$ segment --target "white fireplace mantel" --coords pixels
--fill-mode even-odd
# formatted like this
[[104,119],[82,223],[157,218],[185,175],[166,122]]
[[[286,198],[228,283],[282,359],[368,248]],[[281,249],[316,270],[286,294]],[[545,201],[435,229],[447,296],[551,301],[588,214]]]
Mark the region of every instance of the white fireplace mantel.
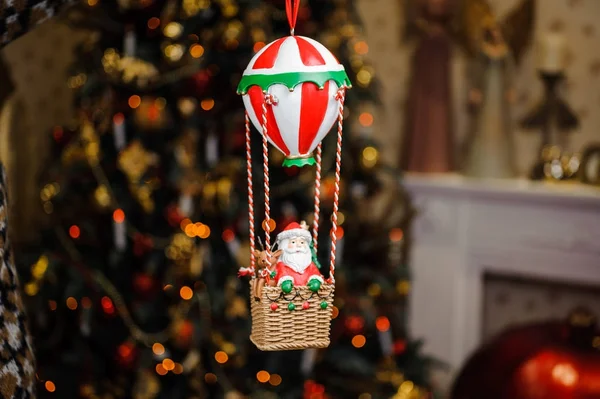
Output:
[[481,343],[483,307],[483,275],[488,272],[500,274],[600,286],[600,189],[575,183],[541,183],[522,180],[477,180],[455,175],[421,175],[407,174],[404,182],[413,199],[418,215],[413,226],[414,245],[411,254],[411,267],[413,274],[410,319],[411,335],[425,340],[425,352],[449,364],[454,372],[458,371],[466,359]]

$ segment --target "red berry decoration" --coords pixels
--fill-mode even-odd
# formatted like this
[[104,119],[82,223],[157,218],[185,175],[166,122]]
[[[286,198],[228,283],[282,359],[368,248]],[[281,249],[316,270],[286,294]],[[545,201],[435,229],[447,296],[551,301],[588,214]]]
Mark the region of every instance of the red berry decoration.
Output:
[[272,311],[276,311],[278,309],[278,305],[276,303],[272,303],[270,306],[270,307]]
[[310,305],[308,301],[307,301],[303,303],[302,307],[305,311],[306,310],[308,309]]

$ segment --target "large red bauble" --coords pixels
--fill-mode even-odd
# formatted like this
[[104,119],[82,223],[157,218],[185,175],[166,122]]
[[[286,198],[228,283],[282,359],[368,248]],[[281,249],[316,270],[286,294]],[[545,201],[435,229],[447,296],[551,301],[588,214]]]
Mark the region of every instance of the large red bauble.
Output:
[[469,360],[457,379],[452,390],[451,399],[585,399],[600,398],[600,351],[592,346],[592,341],[597,332],[594,324],[584,325],[558,321],[533,324],[508,330],[477,351]]

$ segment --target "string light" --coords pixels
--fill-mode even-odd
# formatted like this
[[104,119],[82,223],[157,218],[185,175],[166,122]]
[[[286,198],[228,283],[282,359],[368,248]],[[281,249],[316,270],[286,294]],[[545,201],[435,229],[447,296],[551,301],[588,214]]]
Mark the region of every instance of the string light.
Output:
[[92,302],[90,298],[88,297],[83,297],[81,300],[81,304],[83,308],[88,309],[92,307]]
[[113,116],[113,123],[117,125],[121,125],[124,122],[125,118],[123,113],[118,113]]
[[376,327],[379,331],[384,332],[389,330],[390,326],[390,322],[388,318],[384,316],[381,316],[376,319]]
[[75,298],[71,297],[69,297],[68,299],[67,297],[66,303],[67,307],[71,310],[76,310],[78,305],[78,304]]
[[262,227],[264,231],[270,232],[274,231],[276,227],[276,223],[273,219],[269,219],[269,223],[267,228],[267,221],[265,220],[263,220]]
[[112,300],[109,297],[105,296],[101,299],[101,305],[105,313],[110,314],[114,314],[115,310]]
[[253,51],[256,53],[262,49],[266,45],[265,43],[261,41],[262,42],[256,42],[253,47]]
[[147,23],[148,28],[153,30],[158,28],[160,25],[160,19],[156,17],[153,17],[148,20],[148,25]]
[[338,317],[339,313],[339,309],[335,306],[333,306],[332,309],[332,319],[336,319]]
[[172,372],[175,374],[181,374],[183,371],[183,366],[179,363],[175,363],[175,366]]
[[201,225],[201,231],[197,234],[199,238],[205,239],[209,237],[211,232],[209,226],[202,224]]
[[194,237],[195,235],[195,225],[191,223],[188,223],[184,229],[185,234],[189,237]]
[[222,344],[222,350],[229,355],[232,355],[236,353],[237,349],[235,345],[229,342],[226,342]]
[[165,27],[163,31],[163,33],[166,37],[173,38],[177,38],[183,31],[183,27],[180,23],[174,22],[169,22]]
[[227,354],[223,351],[219,351],[215,353],[215,359],[218,363],[223,364],[227,362],[229,358]]
[[167,46],[166,45],[164,52],[167,58],[172,61],[176,61],[180,60],[183,55],[184,51],[183,46],[178,44],[171,44]]
[[357,348],[361,348],[365,345],[366,341],[366,339],[364,335],[355,335],[352,339],[352,345]]
[[183,286],[180,290],[180,295],[182,299],[186,300],[190,300],[193,296],[193,291],[190,287],[186,286]]
[[201,107],[204,111],[208,111],[212,109],[214,107],[215,103],[215,102],[213,99],[209,98],[210,99],[206,99],[202,100],[200,105]]
[[260,370],[256,375],[257,380],[262,383],[265,383],[269,381],[270,377],[270,373],[264,370]]
[[98,4],[99,0],[88,0],[87,2],[90,7],[93,7]]
[[357,81],[361,87],[367,87],[370,83],[372,79],[372,73],[368,70],[366,68],[362,68],[357,74]]
[[195,44],[191,46],[189,51],[191,56],[194,58],[200,58],[204,53],[204,47],[199,44]]
[[276,374],[272,374],[270,377],[269,382],[272,386],[278,386],[280,385],[282,381],[282,377],[280,375]]
[[397,283],[396,288],[399,294],[407,296],[410,290],[410,282],[406,280],[402,280]]
[[33,266],[32,269],[32,275],[35,279],[39,279],[43,277],[46,271],[49,264],[49,261],[47,257],[43,255],[38,260]]
[[162,363],[160,363],[156,365],[155,369],[157,374],[161,375],[162,376],[166,375],[169,372],[163,367]]
[[364,325],[364,320],[362,317],[358,316],[348,316],[345,322],[346,327],[351,331],[357,332],[363,329]]
[[390,230],[389,237],[392,242],[398,242],[402,240],[403,236],[403,230],[399,228],[394,228]]
[[80,230],[78,226],[76,225],[72,225],[69,230],[69,234],[71,237],[71,238],[75,239],[79,238],[80,234]]
[[46,381],[44,385],[46,390],[49,392],[55,392],[56,388],[55,384],[51,381],[49,380],[47,381]]
[[374,118],[372,114],[368,112],[364,112],[359,115],[359,122],[362,126],[367,127],[373,126],[372,125],[374,121]]
[[222,235],[222,239],[226,242],[231,242],[234,240],[235,236],[234,232],[231,229],[227,229],[223,231]]
[[164,354],[165,353],[165,349],[163,345],[160,343],[154,343],[152,347],[152,350],[155,355],[159,356]]
[[30,282],[25,285],[24,289],[27,295],[31,296],[35,296],[39,291],[39,287],[37,283],[33,282]]
[[368,45],[365,41],[361,40],[361,41],[356,42],[354,46],[354,51],[359,54],[362,55],[364,55],[368,53],[369,47],[368,49]]
[[113,220],[117,223],[122,223],[125,219],[125,214],[123,210],[121,209],[116,209],[113,213]]
[[162,361],[162,365],[165,370],[170,371],[174,369],[175,365],[174,361],[169,358],[166,358]]
[[190,219],[189,218],[185,218],[181,220],[180,225],[181,230],[185,232],[185,228],[190,224],[192,223]]
[[135,109],[139,107],[141,103],[141,99],[140,96],[136,95],[131,95],[128,100],[128,105],[131,107],[129,108]]
[[205,382],[209,384],[213,384],[217,382],[217,376],[213,373],[206,373],[205,376]]
[[370,168],[371,168],[376,165],[377,162],[379,157],[379,154],[377,149],[369,146],[369,147],[364,148],[362,154],[362,163],[365,167]]
[[129,343],[122,343],[118,348],[118,352],[120,357],[124,358],[128,358],[132,355],[133,351],[133,346]]
[[55,311],[57,308],[57,302],[53,300],[50,300],[48,303],[49,308],[51,311]]

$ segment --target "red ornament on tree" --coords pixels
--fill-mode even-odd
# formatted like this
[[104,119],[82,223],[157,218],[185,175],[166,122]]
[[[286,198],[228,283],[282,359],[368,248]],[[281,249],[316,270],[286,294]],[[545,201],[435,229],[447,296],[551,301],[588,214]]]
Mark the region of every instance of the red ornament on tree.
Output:
[[512,329],[499,336],[474,354],[464,368],[456,381],[452,391],[451,399],[582,399],[600,398],[600,351],[594,347],[593,342],[598,333],[595,318],[591,313],[583,309],[576,309],[570,316],[567,322],[552,322],[540,323]]
[[153,243],[152,238],[140,233],[136,233],[134,237],[133,251],[136,256],[141,256],[153,248]]
[[128,368],[134,366],[137,356],[138,351],[134,343],[129,341],[123,343],[118,347],[117,352],[117,360],[123,367]]
[[134,276],[134,287],[136,292],[141,295],[146,296],[153,293],[157,290],[158,286],[156,280],[149,275],[144,273],[139,273]]

